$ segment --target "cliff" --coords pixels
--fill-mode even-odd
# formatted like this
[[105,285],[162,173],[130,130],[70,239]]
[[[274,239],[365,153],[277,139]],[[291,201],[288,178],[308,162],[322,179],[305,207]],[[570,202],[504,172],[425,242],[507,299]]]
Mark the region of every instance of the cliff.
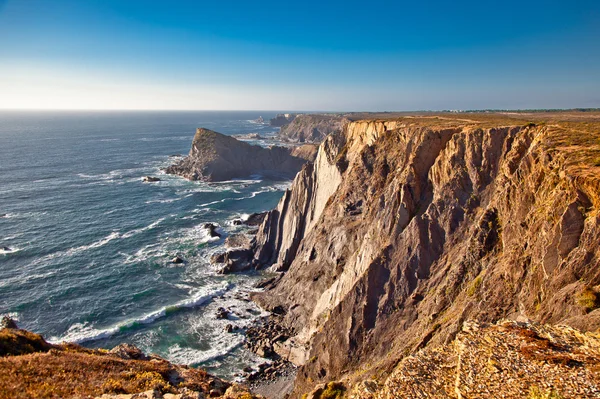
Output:
[[175,165],[170,166],[166,169],[166,173],[180,175],[190,180],[221,181],[246,177],[257,174],[273,175],[287,177],[293,177],[307,160],[301,157],[307,155],[299,151],[292,155],[290,149],[279,147],[266,148],[239,141],[234,138],[203,128],[198,128],[193,140],[189,155]]
[[388,376],[405,355],[453,341],[467,319],[491,323],[504,318],[523,318],[543,323],[564,324],[590,332],[600,327],[600,271],[598,265],[600,229],[597,211],[600,199],[600,119],[597,114],[583,116],[576,114],[484,114],[408,116],[384,120],[351,121],[342,131],[330,135],[321,145],[314,165],[305,165],[275,209],[268,213],[256,236],[255,261],[283,272],[264,292],[253,296],[263,307],[284,313],[284,322],[296,335],[274,348],[300,366],[294,396],[312,390],[316,384],[341,379],[353,385],[368,375]]
[[320,143],[328,135],[342,130],[349,120],[343,116],[330,114],[302,114],[297,116],[288,124],[282,126],[279,135],[279,139],[295,142],[305,142]]
[[14,324],[12,328],[0,328],[0,398],[12,399],[49,398],[61,398],[144,399],[197,399],[207,397],[219,397],[225,399],[251,399],[257,397],[250,394],[247,388],[224,381],[201,370],[173,364],[156,356],[147,356],[134,346],[126,344],[119,345],[111,350],[91,350],[72,344],[54,345],[47,343],[40,335],[16,328]]
[[270,125],[276,127],[281,127],[290,123],[297,115],[298,114],[289,113],[285,114],[277,114],[275,118],[270,119]]

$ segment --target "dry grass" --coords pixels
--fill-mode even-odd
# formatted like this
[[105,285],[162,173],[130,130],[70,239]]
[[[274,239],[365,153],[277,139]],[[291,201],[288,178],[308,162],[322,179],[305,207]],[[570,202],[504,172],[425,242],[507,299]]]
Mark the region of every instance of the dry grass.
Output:
[[185,387],[195,391],[209,392],[209,383],[212,379],[204,370],[192,369],[175,366],[164,360],[136,360],[122,359],[105,351],[91,350],[71,344],[54,346],[45,342],[41,336],[23,330],[3,329],[0,332],[0,348],[11,355],[0,357],[0,399],[40,398],[59,398],[99,396],[105,393],[136,393],[153,389],[163,392],[177,393],[179,389]]
[[40,335],[23,330],[7,329],[0,329],[0,356],[10,356],[27,354],[35,352],[45,352],[53,348],[53,346],[47,343]]

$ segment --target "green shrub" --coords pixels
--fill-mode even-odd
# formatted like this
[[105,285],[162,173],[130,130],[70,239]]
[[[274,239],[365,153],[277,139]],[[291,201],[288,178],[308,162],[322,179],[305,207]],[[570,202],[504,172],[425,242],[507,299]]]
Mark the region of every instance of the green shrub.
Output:
[[531,386],[529,394],[527,398],[528,399],[564,399],[562,395],[561,395],[553,389],[550,389],[546,391],[542,391],[539,387],[535,386]]
[[343,398],[345,392],[345,388],[342,383],[336,382],[329,382],[324,390],[320,396],[320,399],[339,399]]
[[600,299],[597,292],[590,288],[586,286],[577,297],[577,303],[581,306],[588,312],[600,307]]

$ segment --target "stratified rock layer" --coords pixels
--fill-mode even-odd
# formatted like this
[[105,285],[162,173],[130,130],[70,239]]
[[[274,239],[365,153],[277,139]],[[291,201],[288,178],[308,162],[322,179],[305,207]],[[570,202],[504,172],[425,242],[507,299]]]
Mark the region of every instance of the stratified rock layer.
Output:
[[[596,166],[600,148],[600,130],[598,121],[563,120],[559,117],[537,124],[507,116],[467,114],[463,119],[450,115],[350,122],[341,133],[330,135],[321,145],[315,164],[305,166],[274,210],[269,212],[256,237],[255,260],[287,272],[265,292],[254,296],[267,309],[284,308],[284,323],[297,333],[279,348],[300,366],[294,395],[310,391],[316,383],[340,379],[358,380],[357,373],[389,372],[401,358],[426,346],[451,342],[468,318],[488,322],[521,316],[544,323],[565,323],[584,330],[600,328],[599,292],[600,272],[598,265],[600,230],[597,210],[600,203],[600,168]],[[535,121],[546,116],[527,115]]]
[[307,160],[302,157],[304,153],[299,156],[292,155],[289,148],[275,147],[266,148],[249,144],[228,136],[203,128],[198,128],[192,144],[189,155],[178,163],[167,168],[166,173],[179,175],[191,180],[216,181],[223,181],[235,178],[242,178],[257,174],[273,175],[285,177],[293,177]]
[[342,131],[344,127],[349,121],[345,116],[326,114],[302,114],[297,116],[288,124],[282,126],[280,130],[279,137],[281,139],[293,142],[308,142],[319,143],[323,141],[325,137],[330,134]]

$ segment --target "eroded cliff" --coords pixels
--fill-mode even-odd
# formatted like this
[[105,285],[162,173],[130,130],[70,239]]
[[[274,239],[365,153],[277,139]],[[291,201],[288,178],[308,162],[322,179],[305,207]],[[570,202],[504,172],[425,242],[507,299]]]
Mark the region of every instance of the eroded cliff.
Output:
[[194,137],[190,152],[186,157],[176,164],[168,167],[165,172],[182,176],[190,180],[221,181],[236,178],[248,177],[254,174],[263,174],[287,177],[293,177],[301,168],[303,164],[314,156],[309,148],[292,149],[275,146],[267,148],[242,142],[230,136],[225,135],[203,128],[198,128]]
[[287,124],[281,126],[279,137],[280,139],[295,142],[305,142],[320,143],[327,136],[333,133],[342,131],[344,127],[349,121],[347,118],[341,115],[329,114],[299,114]]
[[350,122],[342,132],[332,134],[322,143],[315,164],[305,166],[276,208],[268,214],[256,237],[256,260],[286,272],[255,299],[267,309],[278,307],[285,312],[284,323],[297,334],[275,349],[301,366],[294,395],[310,391],[316,383],[341,379],[354,383],[371,374],[387,375],[402,358],[424,347],[451,342],[468,319],[491,323],[503,318],[525,318],[546,323],[564,323],[587,331],[600,328],[598,246],[600,235],[598,212],[600,185],[600,132],[597,115],[585,121],[569,116],[468,114],[462,119],[449,115],[404,117],[391,120],[370,120]]

